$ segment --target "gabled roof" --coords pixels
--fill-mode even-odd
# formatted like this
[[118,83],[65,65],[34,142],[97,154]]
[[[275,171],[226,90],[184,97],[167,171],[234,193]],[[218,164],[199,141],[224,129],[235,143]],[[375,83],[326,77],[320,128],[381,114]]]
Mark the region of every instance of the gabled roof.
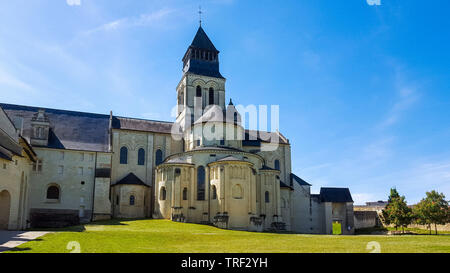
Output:
[[133,173],[131,173],[119,181],[115,184],[112,186],[121,185],[139,185],[143,186],[150,187],[150,186],[146,184]]
[[200,26],[191,44],[191,48],[192,47],[200,49],[204,49],[218,52],[218,51],[213,44],[201,26]]
[[292,186],[294,181],[298,183],[299,185],[304,186],[310,186],[312,185],[308,183],[299,177],[292,173],[291,174],[291,184]]
[[353,202],[353,201],[352,197],[348,188],[321,188],[320,192],[320,196],[321,202]]

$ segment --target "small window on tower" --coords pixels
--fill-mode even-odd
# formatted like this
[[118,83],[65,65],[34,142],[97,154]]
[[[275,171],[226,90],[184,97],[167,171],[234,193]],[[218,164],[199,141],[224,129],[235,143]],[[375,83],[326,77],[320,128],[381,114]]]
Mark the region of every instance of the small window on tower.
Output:
[[214,89],[211,87],[209,90],[209,104],[211,105],[215,104],[214,99]]
[[196,97],[202,97],[202,91],[200,86],[197,86],[196,91]]

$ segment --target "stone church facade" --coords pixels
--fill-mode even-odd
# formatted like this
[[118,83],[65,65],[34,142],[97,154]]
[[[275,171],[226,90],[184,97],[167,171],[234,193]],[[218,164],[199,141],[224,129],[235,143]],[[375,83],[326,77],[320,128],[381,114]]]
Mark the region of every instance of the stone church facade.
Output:
[[353,234],[353,201],[347,188],[322,188],[320,194],[311,194],[311,185],[291,172],[291,142],[279,132],[266,132],[246,130],[241,123],[241,116],[231,100],[226,104],[225,79],[219,71],[219,53],[201,26],[183,58],[183,76],[177,87],[177,117],[174,123],[116,116],[111,113],[107,115],[7,104],[0,104],[0,229],[22,229],[30,227],[61,226],[114,218],[153,218],[214,225],[221,228],[255,231],[284,230],[302,233],[332,233],[332,222],[341,222],[343,234]]

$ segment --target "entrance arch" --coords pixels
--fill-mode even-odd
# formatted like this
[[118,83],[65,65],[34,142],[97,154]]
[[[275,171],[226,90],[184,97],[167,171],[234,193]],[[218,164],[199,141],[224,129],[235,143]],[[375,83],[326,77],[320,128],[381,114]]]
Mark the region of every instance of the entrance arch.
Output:
[[10,210],[11,198],[10,194],[7,190],[3,190],[0,194],[0,230],[8,229],[9,224]]

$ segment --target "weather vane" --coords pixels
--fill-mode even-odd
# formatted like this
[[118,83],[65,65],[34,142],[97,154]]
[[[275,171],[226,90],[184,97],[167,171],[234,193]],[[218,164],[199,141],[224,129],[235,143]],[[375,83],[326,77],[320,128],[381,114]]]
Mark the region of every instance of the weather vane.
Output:
[[203,13],[201,9],[201,6],[199,6],[199,12],[198,10],[199,16],[199,23],[201,27],[202,21],[202,15]]

